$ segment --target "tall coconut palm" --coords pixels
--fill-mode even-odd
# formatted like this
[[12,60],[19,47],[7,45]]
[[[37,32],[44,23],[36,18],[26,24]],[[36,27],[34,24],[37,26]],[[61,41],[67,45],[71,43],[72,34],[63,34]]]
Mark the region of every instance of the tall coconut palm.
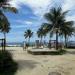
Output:
[[44,38],[44,40],[47,34],[47,30],[46,23],[43,23],[38,31],[41,30],[42,30],[43,36]]
[[52,25],[47,23],[43,23],[41,26],[42,30],[43,28],[44,36],[46,36],[49,32],[50,40],[53,35],[52,32],[49,31],[52,29]]
[[45,34],[44,35],[44,31],[43,28],[39,28],[37,32],[38,37],[41,38],[40,41],[41,45],[42,44],[42,40]]
[[52,8],[49,13],[47,13],[46,12],[45,17],[48,21],[49,22],[48,25],[51,29],[48,31],[55,33],[56,33],[56,50],[58,50],[58,37],[61,27],[63,27],[65,20],[66,20],[65,17],[68,11],[62,12],[62,11],[61,7],[57,8]]
[[5,51],[6,41],[6,33],[8,33],[10,29],[10,24],[8,20],[4,14],[3,15],[2,11],[0,11],[0,17],[1,15],[0,22],[0,33],[1,31],[4,35],[5,42],[4,43],[4,49]]
[[50,38],[49,43],[50,43],[49,47],[50,45],[51,47],[51,42],[50,44],[51,39],[52,35],[53,37],[53,32],[50,32],[50,31],[52,27],[52,25],[47,23],[43,23],[41,26],[41,27],[43,30],[43,34],[45,37],[48,33]]
[[33,32],[29,29],[25,31],[24,36],[26,38],[28,38],[28,44],[30,42],[30,38],[33,36]]
[[[6,13],[6,11],[9,12],[10,11],[14,13],[17,13],[19,11],[14,7],[12,7],[9,3],[10,0],[0,0],[0,23],[1,27],[0,25],[0,28],[3,27],[4,30],[4,26],[2,26],[3,23],[2,21],[4,21],[6,25],[10,25],[9,24],[9,22],[7,18],[3,12],[5,11]],[[8,27],[10,26],[6,26]],[[5,28],[5,30],[6,30],[6,29]],[[2,24],[1,24],[1,23],[2,23]]]
[[[8,18],[4,18],[3,21],[2,25],[1,26],[1,31],[4,35],[5,42],[6,42],[6,32],[7,34],[10,30],[10,24],[8,20],[6,19]],[[5,44],[6,44],[7,43],[5,43]]]
[[67,21],[62,24],[65,24],[61,27],[60,31],[60,34],[58,35],[63,35],[65,39],[65,47],[67,47],[67,43],[68,41],[67,40],[69,36],[74,35],[75,31],[75,27],[73,27],[74,22],[72,21]]
[[[17,13],[18,12],[16,8],[11,6],[9,3],[10,0],[0,0],[0,28],[1,32],[5,33],[4,34],[4,38],[5,37],[7,36],[5,35],[8,31],[9,33],[10,25],[10,24],[7,18],[4,14],[3,12],[7,12],[12,11],[10,12]],[[6,37],[5,39],[5,47],[6,45]]]

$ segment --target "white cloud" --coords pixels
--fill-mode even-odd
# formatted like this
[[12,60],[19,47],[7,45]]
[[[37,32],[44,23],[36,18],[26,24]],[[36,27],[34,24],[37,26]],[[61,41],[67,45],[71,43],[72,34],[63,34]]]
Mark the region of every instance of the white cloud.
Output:
[[68,21],[75,21],[75,15],[73,16],[67,16],[66,19]]
[[9,3],[11,3],[11,5],[16,6],[14,7],[20,8],[20,4],[22,4],[22,3],[29,6],[34,12],[34,14],[43,15],[48,9],[50,5],[51,7],[51,4],[52,0],[34,0],[36,1],[32,0],[13,0]]
[[32,25],[34,23],[32,21],[26,20],[16,20],[13,22],[20,23],[22,25]]
[[46,12],[47,12],[48,9],[51,4],[51,0],[34,0],[36,1],[32,0],[31,1],[29,0],[27,1],[29,2],[27,2],[29,6],[33,9],[34,13],[35,14],[42,15]]
[[17,8],[20,8],[19,4],[20,6],[20,1],[16,0],[13,0],[8,3],[12,4],[10,5]]
[[[38,16],[38,15],[41,16],[45,14],[43,13],[45,13],[49,10],[47,9],[51,9],[50,8],[53,4],[54,2],[55,1],[55,3],[59,3],[61,2],[57,1],[53,0],[53,1],[51,0],[34,0],[36,1],[32,0],[12,0],[11,4],[16,7],[19,8],[20,8],[20,6],[22,3],[30,7],[34,12],[34,14]],[[60,1],[62,2],[63,1],[62,6],[63,11],[70,10],[74,10],[75,8],[74,9],[75,5],[75,0],[64,0],[64,1],[62,0]],[[69,16],[68,15],[67,20],[74,20],[75,18],[75,16]],[[20,23],[27,24],[25,23],[30,24],[32,24],[32,22],[26,21],[28,22],[24,21],[19,21]]]
[[22,21],[21,23],[25,25],[32,25],[34,23],[31,21]]
[[13,25],[11,26],[13,30],[14,27],[15,29],[18,28],[24,28],[26,26],[24,25]]
[[[69,15],[66,18],[67,21],[75,21],[75,14],[73,12],[75,12],[75,0],[64,0],[64,2],[62,6],[63,11],[71,10],[70,11],[72,15]],[[71,12],[72,10],[73,12]],[[73,14],[72,13],[73,13]]]
[[66,10],[73,10],[75,6],[75,0],[64,0],[63,7],[64,12]]

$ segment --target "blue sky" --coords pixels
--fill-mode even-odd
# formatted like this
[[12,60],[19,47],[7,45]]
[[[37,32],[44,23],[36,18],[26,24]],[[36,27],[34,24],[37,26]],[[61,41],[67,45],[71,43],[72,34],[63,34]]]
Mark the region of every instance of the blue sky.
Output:
[[[64,12],[66,10],[70,10],[70,11],[67,16],[66,19],[67,20],[71,20],[75,21],[75,0],[13,0],[10,2],[11,6],[17,7],[16,8],[18,9],[18,13],[17,14],[11,13],[9,12],[5,13],[9,21],[11,26],[11,30],[10,31],[7,35],[7,41],[10,42],[21,42],[25,40],[24,35],[24,31],[28,29],[31,29],[34,33],[33,38],[32,36],[31,41],[35,41],[35,39],[38,39],[36,35],[36,32],[43,22],[45,22],[45,20],[43,16],[46,12],[48,12],[51,7],[56,7],[61,6]],[[0,34],[1,35],[0,38],[4,37],[3,36],[3,34]],[[49,39],[48,35],[46,39],[48,40]],[[73,39],[74,41],[74,37],[71,37],[73,38],[69,40],[72,40]],[[55,37],[52,38],[55,39]]]

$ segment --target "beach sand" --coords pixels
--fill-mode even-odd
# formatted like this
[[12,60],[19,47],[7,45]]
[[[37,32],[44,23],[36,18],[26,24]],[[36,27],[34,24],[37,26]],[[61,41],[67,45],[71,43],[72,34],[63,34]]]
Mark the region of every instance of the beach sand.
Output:
[[[18,62],[19,66],[19,68],[16,74],[17,75],[52,75],[52,74],[51,74],[48,73],[55,72],[53,73],[57,72],[61,74],[59,75],[75,75],[75,50],[74,49],[70,49],[66,50],[69,52],[67,54],[59,55],[36,55],[28,54],[26,50],[25,52],[22,47],[8,47],[7,50],[11,52],[14,60]],[[57,74],[53,74],[53,75],[55,75]]]

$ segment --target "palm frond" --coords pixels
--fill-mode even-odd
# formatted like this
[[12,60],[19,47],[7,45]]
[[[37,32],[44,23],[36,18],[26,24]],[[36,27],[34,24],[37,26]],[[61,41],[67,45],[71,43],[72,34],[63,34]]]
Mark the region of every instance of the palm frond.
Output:
[[7,18],[2,12],[1,10],[0,12],[0,28],[1,32],[7,32],[8,33],[10,29],[10,24]]
[[18,13],[18,10],[14,7],[3,7],[3,10],[7,12],[10,11],[8,12]]
[[33,34],[33,32],[29,29],[25,31],[24,36],[25,38],[29,38],[27,37],[31,38]]

